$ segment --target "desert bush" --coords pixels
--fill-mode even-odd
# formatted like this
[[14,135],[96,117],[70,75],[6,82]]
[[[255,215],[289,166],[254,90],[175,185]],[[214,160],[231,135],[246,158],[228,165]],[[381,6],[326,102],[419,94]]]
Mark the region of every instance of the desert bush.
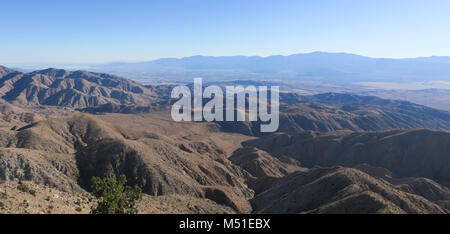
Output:
[[91,182],[92,193],[99,201],[96,208],[92,206],[91,213],[96,214],[134,214],[138,213],[135,202],[142,198],[142,193],[141,188],[135,185],[134,187],[128,186],[125,185],[127,181],[125,175],[120,175],[118,179],[114,176],[110,176],[103,178],[96,177],[92,177]]
[[18,190],[22,192],[27,192],[25,193],[29,192],[30,189],[29,188],[26,184],[20,183],[19,184],[17,187]]

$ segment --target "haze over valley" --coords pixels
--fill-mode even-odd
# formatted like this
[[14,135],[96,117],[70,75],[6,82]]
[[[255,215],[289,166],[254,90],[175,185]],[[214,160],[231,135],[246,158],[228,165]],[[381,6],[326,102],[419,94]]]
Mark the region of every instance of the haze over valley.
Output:
[[[450,110],[450,82],[449,69],[450,57],[442,56],[397,59],[387,58],[376,58],[346,53],[313,52],[288,55],[289,56],[275,55],[266,57],[252,56],[195,56],[180,58],[165,58],[144,62],[119,62],[99,64],[85,64],[57,65],[73,71],[83,69],[91,71],[108,73],[126,77],[144,84],[189,83],[196,77],[200,77],[209,82],[220,82],[241,80],[282,82],[292,91],[302,94],[315,94],[323,92],[347,92],[390,99],[399,99],[443,110]],[[33,69],[26,69],[16,68],[22,71],[32,71]],[[46,69],[45,65],[34,66]]]

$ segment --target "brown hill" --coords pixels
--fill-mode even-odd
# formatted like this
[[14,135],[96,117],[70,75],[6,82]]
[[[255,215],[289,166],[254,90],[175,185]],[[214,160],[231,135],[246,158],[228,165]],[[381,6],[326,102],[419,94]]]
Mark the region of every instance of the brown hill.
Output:
[[10,73],[17,72],[13,70],[6,67],[0,65],[0,78]]
[[279,180],[269,189],[261,193],[251,200],[252,205],[255,213],[446,213],[444,209],[420,196],[404,192],[385,181],[377,179],[366,174],[359,170],[348,168],[337,167],[335,168],[313,168],[306,172],[297,172]]
[[8,128],[26,125],[36,121],[42,120],[45,118],[44,117],[37,113],[27,110],[21,108],[10,104],[8,103],[0,103],[0,127],[4,127]]
[[64,106],[82,108],[95,106],[109,103],[122,104],[149,105],[156,96],[153,92],[136,82],[111,75],[81,71],[68,71],[50,68],[45,70],[37,71],[29,73],[10,73],[0,79],[0,94],[1,98],[9,102],[13,103],[35,105],[45,105]]
[[[240,150],[240,142],[251,137],[219,132],[215,123],[176,123],[167,121],[167,117],[152,113],[139,115],[107,114],[96,117],[83,114],[40,121],[15,130],[0,130],[0,178],[8,184],[24,181],[35,184],[41,198],[49,186],[63,194],[73,194],[74,199],[89,190],[89,181],[92,176],[103,176],[107,174],[126,174],[129,183],[139,185],[146,195],[140,205],[142,213],[153,212],[238,213],[295,213],[302,212],[325,213],[437,213],[447,212],[449,200],[447,188],[431,180],[422,178],[397,178],[395,169],[392,173],[385,169],[368,165],[354,165],[361,170],[345,168],[321,168],[307,169],[297,166],[306,162],[296,153],[306,154],[308,147],[294,148],[300,142],[307,142],[313,139],[333,141],[334,137],[349,137],[349,133],[306,133],[302,136],[293,137],[286,134],[278,134],[248,141]],[[29,212],[44,212],[48,209],[39,209],[39,205],[47,205],[31,198],[26,198],[30,204]],[[22,209],[19,201],[12,199],[8,206],[11,211]],[[383,138],[392,138],[403,131],[394,131],[398,134],[382,132]],[[68,206],[61,207],[60,212],[68,212],[75,208]],[[321,144],[318,148],[325,151],[331,147]],[[407,138],[407,142],[415,142],[417,138]],[[360,137],[371,140],[375,142],[376,137]],[[86,212],[86,205],[81,211]]]
[[285,163],[263,151],[256,148],[242,148],[235,151],[231,157],[228,158],[235,164],[238,165],[245,170],[255,177],[282,177],[287,175],[291,173],[303,169],[291,163]]
[[[305,131],[313,131],[326,132],[346,130],[351,131],[380,131],[394,129],[401,129],[422,128],[442,130],[450,130],[450,112],[438,110],[404,101],[388,100],[375,97],[350,94],[327,93],[310,96],[302,96],[289,93],[280,93],[280,116],[278,132],[282,132],[292,134],[298,134]],[[254,136],[268,135],[261,133],[259,128],[261,123],[257,122],[231,122],[225,121],[219,123],[224,131],[233,132]]]
[[330,166],[339,165],[352,167],[362,163],[385,168],[393,172],[393,177],[425,177],[446,184],[450,181],[450,158],[448,152],[450,152],[450,133],[446,132],[418,129],[410,130],[394,130],[382,132],[359,132],[353,133],[343,132],[327,133],[307,132],[293,136],[281,133],[248,142],[244,145],[257,147],[277,157],[286,156],[298,160],[303,167],[322,166]]
[[428,200],[433,202],[450,211],[450,190],[446,187],[435,182],[435,181],[425,178],[420,177],[416,178],[411,177],[399,178],[392,178],[392,172],[384,168],[380,167],[375,167],[364,163],[354,167],[376,178],[385,180],[394,185],[401,190],[410,193],[422,196]]
[[[55,188],[27,181],[20,182],[25,185],[32,193],[18,189],[19,182],[13,181],[9,181],[0,183],[0,214],[86,214],[90,212],[90,208],[97,203],[96,199],[90,194],[86,192],[75,193],[62,191]],[[197,198],[174,194],[159,196],[150,196],[144,193],[142,200],[137,202],[137,207],[140,213],[157,214],[163,214],[182,213],[184,214],[233,213],[237,212],[229,207],[223,206],[205,198]]]
[[10,148],[11,153],[0,154],[1,177],[7,180],[31,180],[38,183],[54,186],[60,190],[77,192],[79,184],[84,189],[89,190],[89,181],[92,176],[104,176],[108,174],[125,174],[130,184],[136,184],[142,187],[145,193],[157,196],[175,194],[196,198],[207,198],[219,204],[230,207],[236,211],[245,213],[251,211],[248,199],[252,197],[252,192],[244,183],[245,172],[228,161],[221,151],[211,150],[218,147],[207,143],[200,144],[188,141],[184,142],[185,147],[180,147],[180,142],[158,134],[139,135],[138,139],[109,124],[87,115],[80,115],[68,118],[51,119],[35,123],[14,131],[2,131],[0,137],[0,146]]

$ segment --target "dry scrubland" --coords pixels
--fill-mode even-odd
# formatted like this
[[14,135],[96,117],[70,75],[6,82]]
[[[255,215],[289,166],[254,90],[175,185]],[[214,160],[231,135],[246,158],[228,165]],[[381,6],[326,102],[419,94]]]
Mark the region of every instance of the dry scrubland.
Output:
[[200,123],[171,121],[168,110],[168,86],[154,85],[146,86],[114,76],[87,72],[69,72],[55,68],[23,74],[0,66],[0,213],[87,213],[97,201],[89,195],[91,177],[109,174],[125,174],[129,184],[140,186],[145,194],[138,204],[140,213],[450,213],[450,159],[450,135],[447,131],[450,125],[450,113],[406,102],[353,95],[328,93],[310,96],[302,96],[287,92],[281,95],[280,131],[273,134],[260,134],[258,130],[259,123],[239,122]]
[[[138,204],[140,213],[365,213],[448,213],[450,192],[447,188],[430,179],[420,178],[423,174],[442,183],[446,183],[445,171],[439,171],[435,162],[445,166],[447,158],[444,152],[429,155],[435,160],[427,160],[422,168],[395,167],[395,157],[402,149],[403,137],[421,139],[437,134],[439,138],[447,139],[447,133],[424,130],[400,130],[376,133],[312,133],[295,136],[278,134],[257,138],[240,134],[221,132],[217,123],[173,123],[166,121],[166,112],[134,115],[120,114],[108,114],[97,116],[83,114],[40,121],[14,130],[1,130],[0,135],[0,163],[5,180],[1,185],[3,213],[87,213],[96,201],[87,192],[90,178],[108,173],[126,174],[130,184],[137,184],[143,188],[144,197]],[[35,191],[33,195],[18,188],[19,181]],[[423,145],[416,145],[415,153],[422,147],[429,149],[428,141],[421,141]],[[302,167],[302,162],[322,166],[309,169]],[[379,150],[391,153],[382,158],[375,158]],[[344,159],[332,153],[349,151]],[[418,160],[412,153],[399,153],[405,157]],[[444,147],[445,141],[440,140],[441,144],[433,145],[434,149]],[[350,168],[332,166],[336,164],[345,165]],[[369,150],[372,144],[377,149]],[[338,150],[332,147],[347,147]],[[361,156],[361,150],[367,153]]]

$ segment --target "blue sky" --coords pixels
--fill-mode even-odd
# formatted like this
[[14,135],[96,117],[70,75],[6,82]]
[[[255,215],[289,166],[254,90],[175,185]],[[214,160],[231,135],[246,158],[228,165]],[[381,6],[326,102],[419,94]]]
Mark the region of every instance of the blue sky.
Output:
[[284,55],[316,51],[339,52],[347,52],[376,57],[414,57],[438,55],[450,56],[450,0],[309,0],[271,0],[177,0],[146,1],[60,0],[2,0],[0,7],[0,64],[13,65],[83,63],[99,63],[115,61],[138,61],[151,60],[163,57],[182,57],[194,55],[254,55],[265,56],[277,54]]

